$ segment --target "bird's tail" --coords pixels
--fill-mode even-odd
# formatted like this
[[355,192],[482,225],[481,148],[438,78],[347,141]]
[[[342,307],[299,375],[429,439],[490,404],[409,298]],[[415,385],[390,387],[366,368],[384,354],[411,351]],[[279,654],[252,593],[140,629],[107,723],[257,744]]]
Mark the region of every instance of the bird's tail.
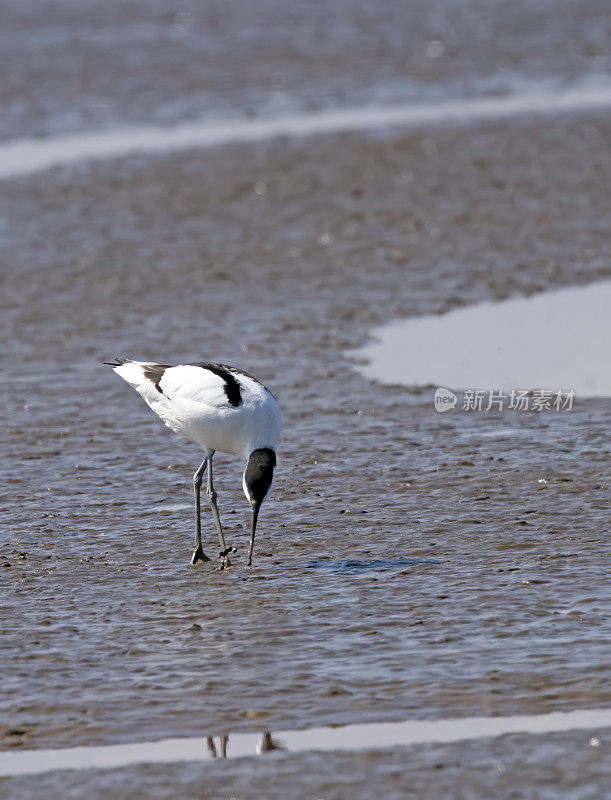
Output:
[[105,365],[108,365],[113,367],[114,368],[121,366],[126,363],[131,362],[131,359],[125,358],[120,358],[116,357],[114,361],[115,362],[101,362]]

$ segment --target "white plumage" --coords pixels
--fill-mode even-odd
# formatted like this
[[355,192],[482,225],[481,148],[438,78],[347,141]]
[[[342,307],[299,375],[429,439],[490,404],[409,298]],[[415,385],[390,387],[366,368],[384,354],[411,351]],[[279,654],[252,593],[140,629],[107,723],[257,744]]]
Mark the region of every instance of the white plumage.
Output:
[[199,492],[204,472],[208,470],[207,490],[219,536],[224,567],[229,564],[227,554],[236,548],[226,548],[219,518],[212,478],[212,457],[215,451],[240,454],[248,460],[243,479],[243,488],[253,512],[248,563],[251,563],[254,536],[259,508],[271,485],[281,427],[281,416],[278,404],[271,392],[251,375],[228,365],[211,363],[172,365],[118,359],[112,364],[114,371],[133,387],[171,430],[200,445],[205,450],[205,458],[194,477],[196,512],[196,548],[191,561],[208,560],[201,547]]

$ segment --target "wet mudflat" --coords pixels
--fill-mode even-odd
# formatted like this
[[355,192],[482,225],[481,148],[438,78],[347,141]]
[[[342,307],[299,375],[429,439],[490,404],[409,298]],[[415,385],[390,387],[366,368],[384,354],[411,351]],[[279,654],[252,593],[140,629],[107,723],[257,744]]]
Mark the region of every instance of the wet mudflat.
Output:
[[[435,413],[431,388],[373,384],[358,374],[348,351],[365,343],[369,328],[397,316],[437,313],[481,301],[608,278],[609,120],[595,113],[395,134],[331,136],[77,166],[4,182],[0,199],[4,417],[8,449],[2,464],[2,747],[61,747],[374,721],[565,711],[609,705],[609,399],[577,399],[571,412]],[[311,796],[411,796],[489,797],[491,784],[510,796],[597,797],[605,785],[605,736],[593,747],[588,733],[577,732],[352,755],[272,755],[270,760],[128,768],[111,773],[61,774],[2,780],[6,796],[91,796],[155,797],[196,791],[202,796],[294,796],[296,781]],[[280,398],[285,427],[275,492],[263,508],[253,570],[245,569],[248,511],[241,489],[241,461],[218,454],[215,481],[228,542],[239,548],[230,571],[189,567],[192,542],[191,476],[201,457],[196,447],[172,437],[131,390],[99,362],[118,354],[165,361],[213,359],[239,365],[257,374]],[[214,553],[214,529],[209,519],[207,539]]]
[[[2,308],[12,347],[4,380],[10,450],[4,465],[3,513],[8,533],[2,547],[5,747],[62,746],[404,718],[538,712],[602,706],[610,702],[608,658],[608,400],[583,400],[565,413],[436,414],[430,390],[374,385],[359,376],[343,353],[366,337],[367,325],[395,314],[448,309],[454,305],[604,276],[602,225],[606,180],[599,170],[602,156],[573,135],[574,121],[562,118],[552,127],[528,122],[371,141],[353,137],[268,146],[83,167],[6,183],[3,204],[9,306]],[[276,491],[264,509],[253,571],[244,567],[247,516],[239,460],[218,457],[217,482],[228,541],[240,549],[230,572],[191,568],[188,563],[192,542],[191,475],[200,453],[168,433],[138,398],[97,362],[115,352],[162,360],[214,358],[247,366],[273,387],[284,409],[285,429]],[[541,208],[516,235],[518,225],[525,203]],[[592,136],[604,136],[608,123],[595,116],[587,122]],[[590,213],[566,224],[566,212],[585,203]],[[477,252],[483,238],[496,242],[485,258]],[[233,780],[244,780],[251,767],[232,767]],[[545,160],[533,170],[533,141]],[[579,168],[553,171],[556,158]],[[525,258],[536,239],[538,256]]]

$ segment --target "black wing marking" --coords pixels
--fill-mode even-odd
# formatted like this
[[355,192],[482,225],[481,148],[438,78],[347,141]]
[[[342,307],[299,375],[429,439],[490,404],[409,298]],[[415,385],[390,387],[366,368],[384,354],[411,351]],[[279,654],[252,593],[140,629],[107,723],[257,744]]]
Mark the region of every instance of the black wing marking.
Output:
[[208,370],[223,380],[224,384],[224,390],[229,404],[237,408],[242,403],[241,388],[239,382],[233,373],[238,371],[232,368],[222,364],[208,363],[200,362],[202,363],[192,363],[188,366],[196,366]]
[[261,386],[266,391],[275,399],[275,395],[254,375],[242,369],[233,366],[222,364],[218,364],[214,366],[220,367],[234,374],[238,375],[242,375],[247,377],[251,379]]

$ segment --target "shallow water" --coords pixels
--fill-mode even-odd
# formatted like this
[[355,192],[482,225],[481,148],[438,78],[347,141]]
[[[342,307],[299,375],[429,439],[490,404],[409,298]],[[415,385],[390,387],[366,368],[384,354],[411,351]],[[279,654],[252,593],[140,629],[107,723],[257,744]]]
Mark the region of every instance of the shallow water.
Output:
[[366,377],[388,383],[447,386],[454,389],[527,390],[545,389],[555,393],[563,387],[565,394],[572,389],[577,397],[611,397],[611,281],[600,281],[584,287],[574,287],[534,295],[529,298],[514,298],[498,303],[485,303],[455,310],[443,315],[433,315],[389,323],[372,331],[372,342],[356,353],[355,357],[367,361],[360,369]]
[[86,160],[102,160],[129,155],[163,153],[278,138],[284,136],[297,137],[334,133],[361,132],[396,127],[407,129],[446,123],[469,123],[496,120],[514,116],[545,115],[603,109],[611,107],[611,85],[606,80],[590,80],[565,88],[523,84],[518,91],[501,97],[472,97],[396,106],[377,106],[337,109],[251,120],[237,118],[226,121],[203,120],[163,127],[155,126],[112,129],[97,133],[75,133],[48,139],[16,139],[0,145],[0,180]]
[[308,4],[236,0],[230,6],[217,2],[178,9],[166,0],[132,0],[128,9],[120,0],[85,6],[76,0],[5,4],[0,38],[0,72],[8,77],[1,86],[0,139],[55,135],[77,130],[97,131],[118,125],[169,124],[204,116],[214,120],[249,114],[264,116],[368,105],[399,104],[513,91],[520,80],[567,81],[608,73],[611,59],[605,45],[611,28],[605,0],[594,0],[558,9],[555,0],[515,0],[510,7],[487,0],[414,0],[408,5],[382,0],[373,8],[348,0],[312,0]]
[[472,739],[483,739],[515,733],[543,734],[585,730],[598,735],[591,738],[592,746],[600,746],[599,735],[611,727],[611,708],[533,716],[476,718],[428,721],[413,720],[399,723],[378,723],[313,729],[304,731],[283,731],[274,735],[270,733],[226,735],[206,738],[206,749],[202,737],[99,747],[58,749],[0,753],[0,776],[28,775],[57,771],[95,769],[115,769],[131,765],[182,762],[199,762],[220,758],[242,758],[278,752],[294,754],[310,751],[325,752],[375,750],[426,743],[430,744],[460,742]]

